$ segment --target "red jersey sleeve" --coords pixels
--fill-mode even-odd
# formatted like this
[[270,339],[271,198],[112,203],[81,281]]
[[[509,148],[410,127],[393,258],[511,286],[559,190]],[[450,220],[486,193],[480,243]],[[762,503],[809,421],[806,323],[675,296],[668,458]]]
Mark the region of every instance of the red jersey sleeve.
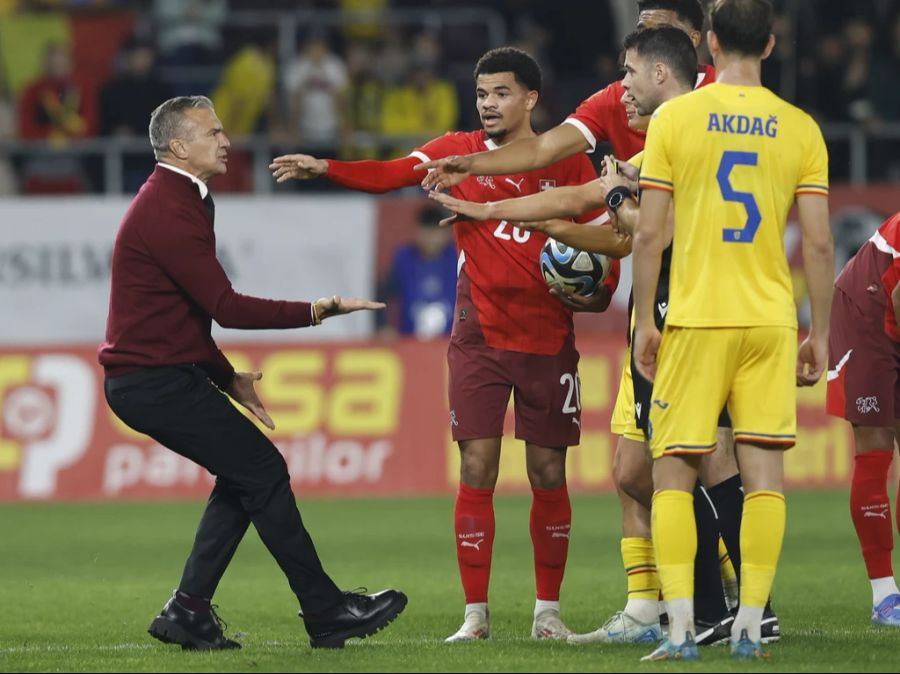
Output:
[[424,161],[431,161],[458,154],[466,154],[477,151],[472,141],[473,134],[469,132],[447,132],[447,133],[429,142],[413,151],[410,155]]
[[611,123],[622,106],[620,99],[622,94],[621,85],[616,82],[595,93],[580,104],[572,115],[567,118],[564,123],[572,124],[580,130],[590,144],[591,151],[595,150],[597,144],[610,139]]

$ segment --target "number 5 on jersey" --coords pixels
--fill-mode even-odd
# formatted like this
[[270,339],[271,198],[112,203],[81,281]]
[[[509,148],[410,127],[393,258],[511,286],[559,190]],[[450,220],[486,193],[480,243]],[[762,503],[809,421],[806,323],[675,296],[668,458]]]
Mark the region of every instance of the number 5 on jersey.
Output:
[[734,189],[730,182],[730,175],[735,166],[745,165],[750,166],[756,166],[758,162],[758,153],[742,151],[724,151],[716,176],[723,198],[727,201],[737,202],[743,204],[747,213],[747,219],[743,228],[724,228],[723,233],[723,241],[727,243],[752,243],[756,233],[761,223],[761,215],[754,196],[748,192],[740,192]]

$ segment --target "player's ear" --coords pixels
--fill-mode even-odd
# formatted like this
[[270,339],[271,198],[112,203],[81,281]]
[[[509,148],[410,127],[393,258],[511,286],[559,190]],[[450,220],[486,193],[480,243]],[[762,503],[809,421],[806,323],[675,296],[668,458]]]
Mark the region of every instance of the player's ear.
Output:
[[526,110],[530,112],[536,107],[539,97],[539,95],[537,91],[532,90],[527,93],[526,100]]
[[702,32],[695,30],[690,32],[689,36],[696,50],[701,45],[702,41]]
[[776,42],[776,38],[774,34],[770,34],[768,42],[764,51],[762,55],[762,59],[768,58],[772,52],[775,46]]
[[713,31],[709,30],[707,33],[707,44],[711,55],[713,56],[720,51],[720,48],[717,37]]
[[669,73],[666,64],[659,62],[654,65],[654,67],[656,80],[657,84],[662,84],[667,78]]

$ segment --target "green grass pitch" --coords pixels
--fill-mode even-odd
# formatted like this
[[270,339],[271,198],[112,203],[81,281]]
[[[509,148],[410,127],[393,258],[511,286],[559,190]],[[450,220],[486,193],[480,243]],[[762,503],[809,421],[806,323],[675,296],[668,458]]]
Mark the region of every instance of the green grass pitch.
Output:
[[[222,653],[188,653],[152,640],[145,630],[177,582],[203,503],[5,505],[0,508],[0,671],[676,671],[897,671],[900,631],[869,626],[870,591],[848,513],[845,491],[789,493],[787,537],[774,595],[785,638],[772,648],[769,661],[735,666],[724,649],[702,649],[700,663],[638,664],[649,647],[583,647],[529,641],[533,596],[532,554],[527,522],[529,503],[527,496],[498,497],[491,599],[493,638],[490,642],[446,645],[441,641],[459,626],[463,605],[452,538],[452,497],[370,501],[312,501],[301,506],[326,567],[342,587],[399,587],[410,596],[409,608],[388,629],[364,641],[352,640],[343,651],[311,651],[296,613],[296,605],[285,580],[251,528],[215,598],[231,634],[243,642],[243,651]],[[614,496],[575,496],[572,542],[562,600],[564,619],[578,632],[592,629],[623,603],[624,580],[619,553],[619,513]]]

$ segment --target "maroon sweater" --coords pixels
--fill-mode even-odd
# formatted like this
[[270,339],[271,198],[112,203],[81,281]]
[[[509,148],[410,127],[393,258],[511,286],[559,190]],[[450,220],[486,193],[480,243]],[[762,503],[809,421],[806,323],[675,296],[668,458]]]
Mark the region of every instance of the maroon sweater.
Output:
[[311,325],[311,305],[306,302],[275,301],[237,294],[216,257],[216,243],[213,224],[196,185],[186,177],[158,165],[132,202],[120,226],[113,251],[110,300],[105,342],[99,347],[99,362],[104,366],[107,376],[116,376],[146,367],[193,363],[205,369],[214,383],[224,390],[229,387],[235,370],[211,338],[211,319],[226,328],[263,329],[304,327]]

